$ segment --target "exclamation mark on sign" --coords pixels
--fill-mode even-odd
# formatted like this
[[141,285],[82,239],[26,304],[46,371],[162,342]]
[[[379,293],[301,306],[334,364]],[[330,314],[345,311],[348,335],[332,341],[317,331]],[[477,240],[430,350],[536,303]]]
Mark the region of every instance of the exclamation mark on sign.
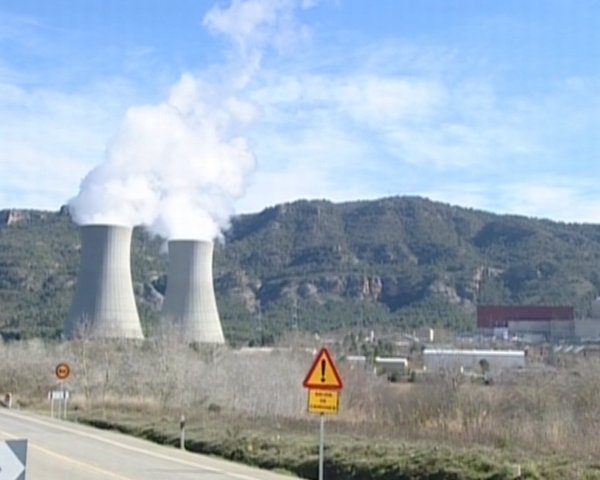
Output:
[[321,361],[321,382],[324,383],[325,383],[326,379],[325,376],[326,362],[323,358]]

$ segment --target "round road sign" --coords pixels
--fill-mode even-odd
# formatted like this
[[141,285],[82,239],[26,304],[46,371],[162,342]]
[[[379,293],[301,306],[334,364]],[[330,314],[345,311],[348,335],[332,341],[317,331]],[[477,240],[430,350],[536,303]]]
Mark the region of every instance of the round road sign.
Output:
[[64,380],[69,377],[70,373],[70,368],[68,364],[66,363],[60,363],[56,366],[55,371],[56,377],[61,380]]

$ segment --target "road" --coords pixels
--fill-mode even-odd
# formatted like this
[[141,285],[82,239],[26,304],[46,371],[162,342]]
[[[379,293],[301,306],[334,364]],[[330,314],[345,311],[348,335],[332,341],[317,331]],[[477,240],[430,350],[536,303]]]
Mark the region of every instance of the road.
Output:
[[169,479],[222,480],[290,480],[291,477],[173,448],[162,446],[114,432],[106,431],[14,410],[0,409],[0,441],[15,439],[28,439],[26,479],[63,480],[165,480]]

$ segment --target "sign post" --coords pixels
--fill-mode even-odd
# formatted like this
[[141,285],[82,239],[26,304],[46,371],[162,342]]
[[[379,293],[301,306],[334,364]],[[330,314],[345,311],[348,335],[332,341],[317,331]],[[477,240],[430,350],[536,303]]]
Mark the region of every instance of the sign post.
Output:
[[319,451],[319,465],[318,480],[324,480],[324,452],[325,430],[325,418],[323,412],[320,415],[320,428]]
[[25,473],[27,451],[27,440],[9,440],[0,442],[0,480],[25,480],[26,471]]
[[51,401],[51,417],[54,417],[54,400],[60,400],[58,416],[67,419],[67,407],[69,396],[69,392],[65,388],[64,382],[70,375],[71,371],[70,367],[67,363],[61,362],[55,368],[55,374],[60,383],[60,390],[49,392],[49,398]]
[[58,417],[61,418],[61,417],[66,419],[66,405],[70,396],[69,391],[65,390],[62,388],[59,390],[52,390],[48,392],[48,398],[51,403],[51,418],[55,417],[54,403],[58,401]]
[[342,381],[335,364],[326,348],[322,348],[317,355],[303,382],[303,386],[308,389],[308,412],[320,415],[319,465],[318,479],[323,480],[324,470],[324,448],[325,426],[325,414],[337,414],[339,409],[339,398],[340,392],[343,386]]

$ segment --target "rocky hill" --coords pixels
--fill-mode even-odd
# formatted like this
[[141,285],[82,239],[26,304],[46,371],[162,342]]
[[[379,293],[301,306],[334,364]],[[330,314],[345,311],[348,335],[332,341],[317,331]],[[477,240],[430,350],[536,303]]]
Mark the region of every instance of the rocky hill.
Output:
[[[474,306],[478,303],[574,304],[579,315],[586,315],[592,298],[600,291],[600,226],[561,223],[515,216],[504,216],[447,205],[415,197],[395,197],[378,200],[334,204],[326,201],[299,201],[269,208],[259,213],[236,217],[215,250],[215,286],[226,337],[236,343],[271,339],[288,330],[324,331],[338,329],[399,329],[425,325],[440,325],[461,330],[474,326]],[[59,335],[72,295],[77,275],[80,245],[77,229],[64,208],[57,212],[6,210],[0,212],[0,327],[5,336]],[[153,328],[166,286],[164,241],[136,228],[132,250],[133,275],[140,314],[146,329]]]

